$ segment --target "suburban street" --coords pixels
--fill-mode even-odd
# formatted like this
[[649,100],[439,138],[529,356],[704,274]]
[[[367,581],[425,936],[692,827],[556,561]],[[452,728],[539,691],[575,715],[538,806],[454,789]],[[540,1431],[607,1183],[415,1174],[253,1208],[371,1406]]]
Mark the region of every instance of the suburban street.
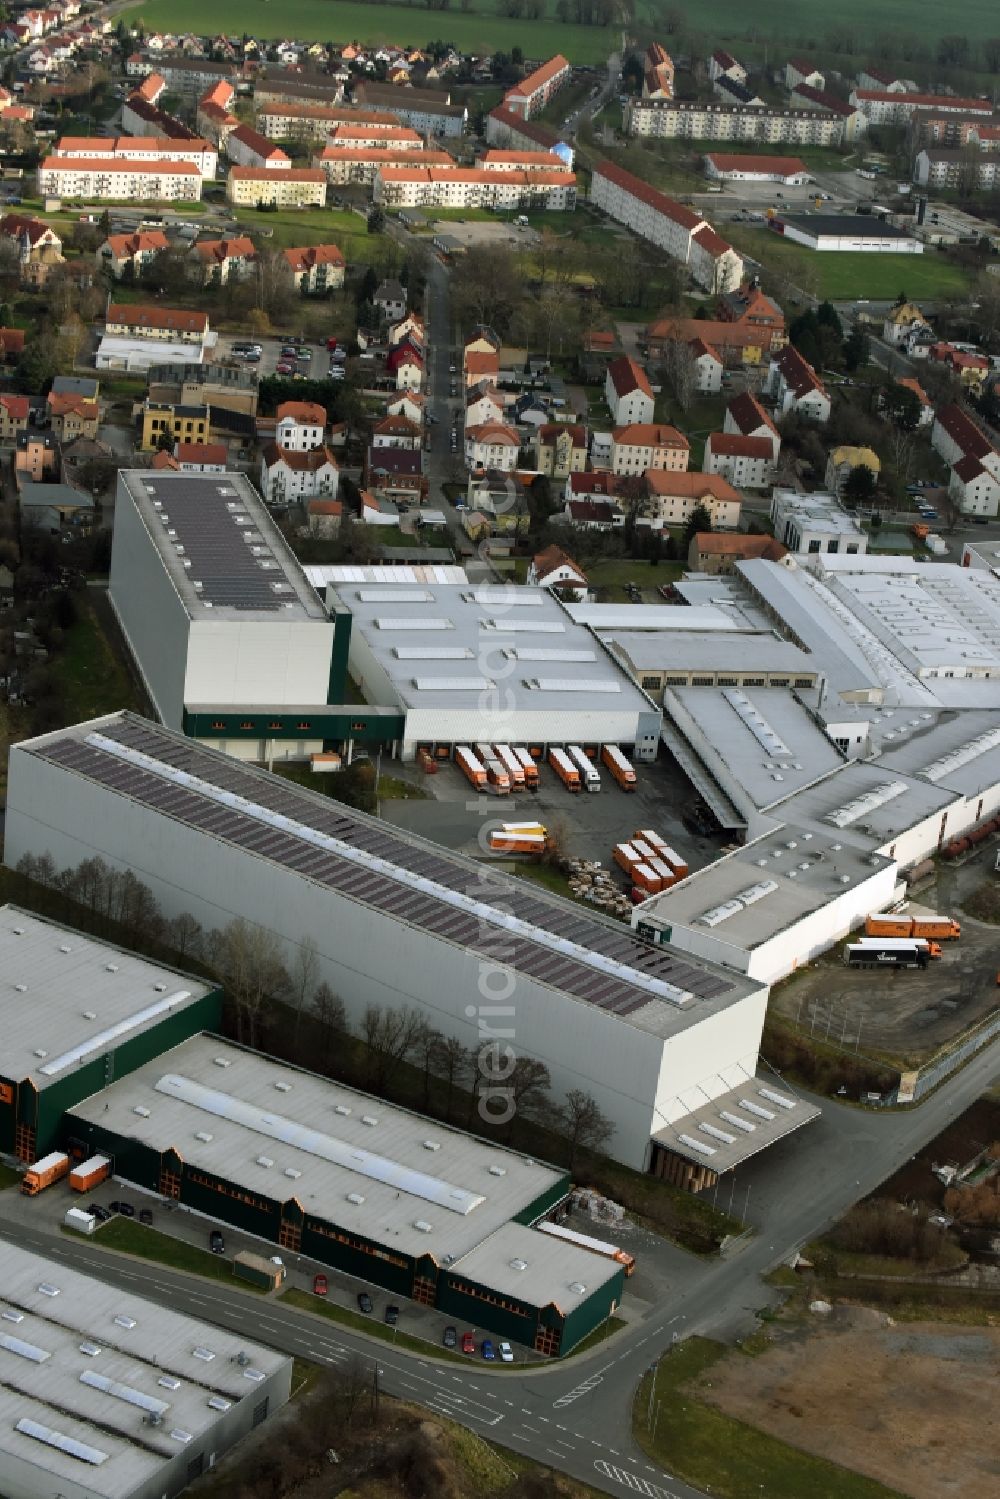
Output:
[[463,1424],[489,1440],[554,1467],[608,1494],[640,1493],[651,1499],[701,1499],[695,1490],[653,1467],[630,1438],[632,1398],[642,1374],[678,1340],[697,1333],[727,1340],[753,1329],[756,1313],[775,1297],[759,1280],[917,1152],[1000,1076],[1000,1045],[995,1043],[915,1110],[878,1114],[824,1101],[821,1119],[747,1165],[725,1191],[756,1232],[730,1255],[707,1261],[667,1248],[673,1294],[646,1305],[606,1347],[536,1371],[490,1370],[477,1362],[462,1370],[434,1358],[382,1343],[321,1318],[145,1262],[101,1250],[98,1244],[42,1228],[38,1202],[10,1195],[0,1234],[114,1283],[334,1369],[344,1369],[357,1357],[380,1368],[383,1389]]

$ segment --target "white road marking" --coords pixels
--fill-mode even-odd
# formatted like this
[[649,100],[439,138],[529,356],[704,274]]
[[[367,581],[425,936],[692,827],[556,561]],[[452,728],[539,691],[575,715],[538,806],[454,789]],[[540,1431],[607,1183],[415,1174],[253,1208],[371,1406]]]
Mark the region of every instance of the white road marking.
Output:
[[647,1499],[680,1499],[676,1493],[637,1475],[603,1461],[595,1461],[595,1469],[605,1477],[611,1480],[630,1492],[637,1493]]

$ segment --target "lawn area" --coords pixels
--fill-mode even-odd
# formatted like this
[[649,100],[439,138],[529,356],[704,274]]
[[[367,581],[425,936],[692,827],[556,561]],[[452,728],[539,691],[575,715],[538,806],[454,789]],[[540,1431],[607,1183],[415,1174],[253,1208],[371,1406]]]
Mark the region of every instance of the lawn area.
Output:
[[[933,0],[866,0],[840,0],[835,14],[839,31],[862,38],[885,34],[919,39],[926,44],[957,31],[974,41],[997,34],[996,0],[965,0],[960,10],[952,11]],[[752,11],[753,34],[759,40],[779,37],[787,50],[810,45],[822,20],[808,0],[772,0]],[[684,17],[687,25],[704,34],[714,46],[724,40],[742,41],[747,37],[748,11],[742,0],[714,0],[709,9],[699,0],[676,0],[671,9]],[[637,0],[637,21],[647,24],[662,24],[662,0]]]
[[601,602],[627,602],[626,585],[634,581],[641,590],[655,590],[662,584],[676,581],[685,571],[685,563],[662,560],[654,565],[645,559],[623,558],[614,558],[584,566],[590,588],[601,590]]
[[725,223],[724,232],[736,248],[760,260],[764,266],[795,281],[797,276],[802,276],[804,289],[835,301],[864,297],[874,300],[893,299],[904,289],[908,297],[920,300],[946,296],[966,289],[969,283],[967,274],[937,251],[929,248],[921,255],[897,255],[861,252],[819,253],[787,241],[771,231],[750,229],[740,225]]
[[182,1273],[193,1274],[235,1285],[238,1289],[261,1295],[266,1294],[263,1289],[235,1277],[232,1260],[225,1256],[215,1256],[207,1250],[173,1238],[132,1220],[116,1216],[100,1226],[92,1240],[100,1247],[112,1249],[165,1265]]
[[313,243],[332,242],[338,245],[348,262],[368,260],[381,245],[384,237],[368,233],[365,220],[353,211],[324,208],[300,210],[287,209],[270,212],[242,207],[235,209],[239,229],[274,231],[269,241],[277,249]]
[[474,9],[468,13],[450,12],[440,25],[432,14],[403,5],[374,6],[354,0],[288,0],[281,6],[247,6],[237,0],[217,0],[208,14],[200,0],[150,0],[127,13],[131,24],[140,18],[147,31],[193,32],[201,36],[209,24],[212,32],[239,35],[249,29],[255,36],[372,44],[381,42],[424,47],[430,38],[444,34],[461,52],[478,53],[522,47],[526,57],[545,59],[559,51],[576,64],[600,64],[621,43],[619,30],[566,24],[548,18],[534,21],[501,17],[490,0],[474,0]]
[[[129,709],[142,713],[148,711],[122,661],[111,648],[105,626],[99,618],[94,602],[84,594],[75,594],[79,619],[67,631],[60,649],[51,656],[52,673],[58,689],[66,723],[73,723],[122,709]],[[98,606],[103,614],[107,606],[103,597]]]
[[20,1182],[21,1177],[21,1173],[1,1163],[0,1164],[0,1191],[6,1190]]
[[[769,1499],[894,1499],[894,1492],[872,1479],[807,1454],[700,1401],[687,1387],[728,1352],[724,1346],[704,1338],[689,1338],[660,1360],[656,1376],[652,1428],[647,1425],[652,1374],[644,1375],[633,1408],[633,1433],[644,1451],[667,1470],[688,1483],[726,1499],[747,1499],[748,1495],[764,1494]],[[753,1379],[752,1365],[747,1364],[747,1379]]]

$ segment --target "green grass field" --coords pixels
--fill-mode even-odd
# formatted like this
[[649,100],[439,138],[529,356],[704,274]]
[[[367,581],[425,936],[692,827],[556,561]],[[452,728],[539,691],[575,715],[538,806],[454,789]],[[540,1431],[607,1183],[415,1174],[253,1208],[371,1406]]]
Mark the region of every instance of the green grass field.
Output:
[[933,249],[926,249],[922,255],[894,255],[860,252],[817,252],[785,240],[770,231],[749,229],[722,221],[719,229],[736,247],[757,259],[766,267],[785,275],[808,291],[835,301],[850,300],[860,297],[873,300],[894,299],[902,290],[910,298],[927,299],[961,292],[968,287],[968,278],[961,268]]
[[[853,31],[860,37],[872,38],[882,33],[912,36],[931,43],[946,34],[962,34],[973,40],[998,34],[996,0],[965,0],[959,9],[944,8],[934,0],[842,0],[831,14],[820,18],[808,0],[780,0],[755,7],[750,14],[743,0],[714,0],[708,8],[699,0],[674,0],[669,9],[684,13],[690,25],[714,43],[720,40],[742,40],[751,24],[757,38],[780,37],[788,54],[799,48],[822,48],[818,37],[834,23],[845,32]],[[637,0],[637,20],[647,27],[656,25],[665,8],[662,0]]]
[[199,0],[149,0],[128,13],[131,19],[141,19],[147,31],[164,30],[236,34],[339,42],[388,43],[422,46],[435,37],[443,37],[461,50],[473,53],[522,47],[526,57],[546,58],[559,51],[576,64],[599,64],[620,44],[619,30],[563,24],[552,19],[529,21],[499,17],[491,0],[473,0],[474,10],[467,13],[444,13],[400,5],[371,6],[352,0],[292,0],[280,5],[267,4],[264,0],[215,0],[209,14]]

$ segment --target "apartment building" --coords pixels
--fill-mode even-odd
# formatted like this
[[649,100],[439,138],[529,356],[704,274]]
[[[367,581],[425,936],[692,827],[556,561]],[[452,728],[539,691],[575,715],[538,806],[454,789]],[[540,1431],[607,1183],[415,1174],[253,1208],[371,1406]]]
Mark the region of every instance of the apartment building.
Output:
[[675,69],[671,56],[661,44],[654,41],[648,47],[643,58],[643,70],[642,95],[647,98],[662,99],[671,99],[674,93]]
[[934,149],[925,147],[915,155],[913,179],[918,185],[936,190],[953,189],[992,191],[1000,178],[1000,154],[981,151],[975,153],[967,149]]
[[741,510],[740,497],[735,488],[723,477],[695,471],[679,471],[668,469],[650,469],[645,475],[648,497],[642,506],[642,514],[657,527],[686,525],[697,506],[704,506],[710,514],[712,530],[735,530],[739,525]]
[[790,100],[793,109],[810,112],[841,120],[843,143],[853,143],[867,132],[869,122],[861,110],[831,92],[808,83],[800,83],[791,91]]
[[327,180],[324,172],[316,169],[290,169],[278,171],[260,167],[232,166],[226,178],[226,196],[228,201],[237,205],[278,207],[297,206],[324,206],[326,199]]
[[87,158],[48,156],[38,167],[38,190],[40,196],[126,202],[145,201],[199,201],[202,196],[203,179],[198,167],[191,162],[173,161],[136,162],[110,156]]
[[263,449],[260,474],[261,493],[268,504],[280,508],[317,498],[336,499],[339,485],[339,470],[335,457],[329,448],[321,445],[305,451],[295,451],[282,448],[276,443],[269,443]]
[[61,137],[50,153],[55,157],[79,160],[107,156],[139,164],[179,161],[193,163],[206,181],[214,179],[217,172],[217,150],[205,139],[178,139],[146,135],[111,137]]
[[173,443],[207,443],[210,432],[210,407],[203,404],[163,402],[147,398],[143,404],[140,418],[141,426],[140,448],[146,452],[158,448],[161,439],[169,437]]
[[204,344],[210,332],[208,313],[184,309],[174,309],[153,305],[110,303],[107,309],[105,322],[106,334],[114,336],[186,344]]
[[855,88],[850,95],[850,102],[874,125],[906,125],[915,114],[931,112],[938,116],[957,115],[993,117],[994,107],[990,100],[908,92]]
[[336,123],[328,134],[327,145],[337,148],[390,147],[399,151],[423,151],[425,143],[423,137],[410,127],[394,122],[391,127],[380,125],[373,127],[352,121]]
[[97,439],[100,418],[100,406],[97,398],[70,391],[50,390],[45,401],[52,433],[58,441],[65,444],[80,438]]
[[234,83],[240,71],[234,62],[217,62],[202,58],[191,58],[184,56],[165,56],[161,54],[156,58],[155,69],[164,78],[169,92],[178,94],[188,99],[196,98],[222,80]]
[[770,363],[767,388],[776,398],[777,411],[783,415],[793,411],[821,424],[829,419],[831,403],[829,394],[813,368],[792,345],[787,345]]
[[288,155],[265,136],[248,125],[243,124],[238,126],[227,134],[224,148],[228,159],[238,166],[260,168],[271,170],[288,170],[292,165]]
[[257,98],[256,128],[271,139],[301,142],[322,141],[340,124],[362,124],[372,134],[398,128],[400,123],[397,116],[386,111],[374,111],[366,112],[345,106],[302,103],[291,101],[261,104]]
[[28,396],[9,393],[0,393],[0,443],[15,443],[18,434],[26,430],[29,418],[30,401]]
[[168,112],[133,93],[125,101],[122,108],[122,122],[123,132],[130,137],[162,137],[177,141],[189,141],[205,138],[199,132],[190,128]]
[[110,235],[95,253],[97,264],[117,281],[127,274],[137,277],[152,264],[156,257],[170,246],[163,230],[143,230],[128,233]]
[[478,426],[466,427],[464,435],[465,464],[470,469],[510,472],[517,468],[520,445],[520,440],[515,429],[501,422],[485,422]]
[[417,167],[385,167],[378,171],[374,184],[374,201],[388,208],[403,208],[419,206],[509,208],[537,207],[552,210],[572,210],[576,203],[576,177],[574,173],[563,171],[518,169],[500,172],[479,167],[453,169]]
[[248,279],[256,270],[257,252],[252,240],[247,236],[202,240],[193,245],[190,252],[203,284],[225,285],[237,281]]
[[630,136],[689,139],[758,141],[776,144],[836,146],[844,139],[845,126],[843,116],[828,109],[811,109],[806,107],[772,108],[724,102],[698,102],[636,98],[624,106],[623,129]]
[[287,248],[282,253],[283,261],[297,291],[306,294],[321,294],[331,290],[342,289],[345,283],[346,265],[344,257],[338,246],[330,243],[303,247]]
[[664,469],[679,472],[687,471],[689,460],[689,444],[687,438],[673,426],[659,423],[636,423],[615,428],[612,433],[611,472],[617,475],[641,475],[652,469]]
[[653,420],[655,400],[649,380],[644,370],[631,357],[623,356],[612,361],[608,367],[605,383],[605,399],[615,423],[620,426],[638,423],[649,423]]
[[738,432],[712,432],[706,440],[701,468],[705,474],[722,477],[739,490],[762,490],[770,487],[775,477],[775,459],[771,440],[762,436],[746,436]]
[[451,105],[449,93],[371,82],[363,80],[355,86],[353,101],[355,108],[368,112],[392,112],[400,123],[409,125],[424,136],[461,137],[464,133],[469,113],[464,105]]
[[525,77],[519,84],[515,85],[504,95],[503,106],[512,113],[524,119],[530,119],[542,112],[549,101],[570,79],[572,72],[570,64],[561,54],[557,54]]
[[560,156],[550,151],[501,149],[487,149],[478,159],[477,166],[485,171],[506,172],[525,170],[550,171],[568,173],[570,168]]
[[500,104],[486,118],[486,139],[489,146],[502,148],[526,150],[540,150],[557,152],[569,168],[573,168],[575,152],[572,147],[555,128],[541,122],[525,120]]
[[[329,184],[339,186],[358,184],[371,186],[381,168],[406,168],[413,165],[412,152],[390,148],[345,148],[328,145],[312,157],[312,166],[324,173]],[[419,163],[423,167],[445,170],[459,170],[452,156],[446,151],[426,149],[420,153]]]
[[737,252],[713,230],[709,223],[687,208],[623,169],[607,162],[595,165],[591,183],[591,200],[607,214],[688,267],[697,283],[707,290],[718,293],[734,290],[743,280],[743,261]]
[[791,58],[786,62],[784,76],[785,88],[790,92],[802,83],[821,90],[825,88],[826,81],[824,75],[815,65],[812,60],[799,56]]

